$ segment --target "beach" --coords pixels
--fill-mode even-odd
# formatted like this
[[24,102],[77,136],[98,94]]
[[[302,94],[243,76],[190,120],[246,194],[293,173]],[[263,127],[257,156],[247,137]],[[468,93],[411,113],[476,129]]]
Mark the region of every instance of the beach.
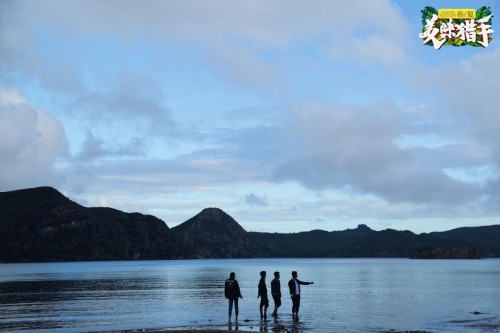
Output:
[[[256,327],[249,325],[241,330],[239,325],[230,326],[226,329],[218,328],[211,328],[203,327],[197,328],[191,327],[171,329],[147,329],[125,330],[102,332],[99,333],[223,333],[236,331],[240,333],[269,332],[280,332],[284,333],[287,332],[291,333],[308,332],[309,330],[305,327],[301,327],[298,325],[285,326],[280,324],[278,325],[266,325],[256,325],[259,327]],[[423,330],[383,330],[378,333],[430,333],[430,332]],[[97,333],[96,331],[91,333]]]
[[[246,330],[241,330],[236,326],[233,328],[222,329],[218,328],[217,329],[203,328],[198,328],[200,329],[193,328],[179,329],[181,328],[173,329],[145,329],[125,330],[115,331],[99,332],[102,333],[224,333],[229,332],[236,331],[240,333],[253,333],[256,331]],[[276,332],[274,329],[270,331]],[[99,333],[97,332],[91,332],[94,333]]]
[[[142,332],[149,333],[225,333],[230,331],[228,330],[222,330],[216,329],[218,330],[200,329],[194,329],[182,330],[176,329],[172,330],[168,329],[164,330],[160,330],[133,330],[119,331],[114,333],[138,333]],[[251,331],[242,331],[238,330],[238,332],[243,333],[251,333]]]
[[[253,333],[257,331],[239,330],[238,328],[232,329],[212,329],[202,328],[198,329],[192,328],[190,329],[155,329],[147,330],[149,329],[130,330],[106,332],[100,332],[103,333],[173,333],[223,333],[236,331],[240,333]],[[274,332],[291,333],[308,332],[306,328],[288,327],[280,326],[282,327],[275,327],[264,330],[259,330],[259,332]],[[498,324],[488,324],[482,325],[475,326],[483,332],[498,332],[499,327]],[[431,333],[430,331],[422,330],[395,330],[392,329],[388,330],[382,330],[378,333]]]

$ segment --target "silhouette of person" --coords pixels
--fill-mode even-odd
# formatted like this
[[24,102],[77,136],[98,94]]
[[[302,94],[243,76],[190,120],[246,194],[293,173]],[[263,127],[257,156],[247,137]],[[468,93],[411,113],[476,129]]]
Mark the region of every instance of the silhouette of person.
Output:
[[229,310],[228,308],[229,323],[231,320],[233,304],[234,302],[235,314],[235,320],[238,321],[238,298],[244,298],[241,294],[239,285],[235,277],[235,273],[231,271],[229,278],[225,282],[225,296],[229,301]]
[[314,282],[305,282],[298,280],[298,275],[297,271],[292,271],[292,278],[288,283],[290,294],[292,301],[292,315],[294,319],[298,319],[298,314],[300,306],[300,296],[301,292],[300,285],[307,285],[314,284]]
[[269,302],[267,292],[267,288],[265,283],[266,273],[265,271],[260,271],[261,278],[258,285],[258,298],[260,297],[261,299],[259,308],[260,312],[261,318],[267,318],[267,311],[269,304]]
[[274,277],[275,277],[271,282],[271,292],[274,302],[274,310],[272,314],[272,316],[277,317],[278,315],[277,313],[278,309],[281,305],[281,294],[280,277],[280,273],[276,271],[275,273],[274,271]]

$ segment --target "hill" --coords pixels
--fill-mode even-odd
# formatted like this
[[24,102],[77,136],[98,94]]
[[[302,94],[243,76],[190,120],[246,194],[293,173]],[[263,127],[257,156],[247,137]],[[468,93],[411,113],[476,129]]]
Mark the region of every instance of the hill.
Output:
[[441,239],[449,240],[452,239],[461,239],[471,244],[475,244],[483,257],[496,257],[500,256],[500,225],[490,225],[492,226],[470,227],[459,228],[443,232],[433,232],[428,235]]
[[178,250],[167,225],[157,217],[135,213],[126,213],[110,208],[85,208],[70,200],[54,189],[49,187],[37,188],[0,193],[0,261],[6,262],[75,261],[144,259],[168,259],[177,257]]
[[6,192],[0,192],[0,262],[84,261],[97,260],[174,259],[211,258],[296,257],[411,257],[419,258],[458,257],[500,257],[500,225],[469,228],[460,228],[444,232],[423,233],[418,235],[411,232],[390,229],[375,231],[363,224],[354,229],[330,232],[321,230],[288,234],[274,233],[247,232],[230,216],[218,208],[207,208],[185,222],[171,229],[161,220],[153,216],[136,213],[127,213],[111,208],[86,208],[70,200],[52,187],[40,187],[31,189]]
[[466,246],[467,242],[463,240],[438,238],[427,234],[417,235],[409,231],[398,231],[391,229],[376,232],[365,225],[359,225],[357,229],[330,232],[319,230],[288,234],[251,232],[250,235],[258,246],[268,253],[272,257],[409,257],[411,253],[421,248]]
[[233,218],[218,208],[207,208],[192,218],[176,227],[172,228],[173,233],[184,250],[182,257],[187,258],[250,258],[262,255],[261,251],[257,248],[248,234]]

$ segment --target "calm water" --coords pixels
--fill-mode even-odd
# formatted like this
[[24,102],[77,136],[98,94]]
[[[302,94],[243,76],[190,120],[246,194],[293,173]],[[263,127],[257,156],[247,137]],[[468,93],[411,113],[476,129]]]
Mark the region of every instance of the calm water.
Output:
[[[277,327],[284,327],[293,332],[392,332],[412,330],[424,330],[430,332],[500,332],[500,259],[478,260],[338,259],[252,259],[248,260],[206,260],[17,264],[0,264],[0,330],[22,332],[79,332],[134,329],[209,327],[236,330],[271,332]],[[268,272],[268,290],[273,271],[280,270],[282,278],[283,303],[278,321],[271,318],[261,323],[258,309],[257,286],[261,269]],[[227,303],[223,295],[223,283],[231,271],[235,271],[244,297],[240,302],[239,324],[227,324]],[[293,323],[291,316],[291,302],[287,295],[287,284],[292,270],[299,271],[299,280],[314,281],[314,285],[302,287],[302,299],[299,323]]]

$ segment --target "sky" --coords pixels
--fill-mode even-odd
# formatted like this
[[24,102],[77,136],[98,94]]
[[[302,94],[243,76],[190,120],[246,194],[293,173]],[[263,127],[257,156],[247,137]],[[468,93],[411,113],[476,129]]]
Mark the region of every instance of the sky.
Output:
[[493,0],[471,1],[361,1],[159,0],[132,1],[0,0],[0,192],[49,185],[85,207],[108,207],[157,216],[173,228],[208,207],[219,207],[249,231],[294,232],[318,229],[331,231],[352,228],[364,223],[376,231],[389,228],[417,233],[448,230],[459,227],[500,224],[500,52],[498,18],[493,17],[493,39],[488,48],[444,46],[439,50],[423,44],[421,11],[426,5],[437,8],[477,8],[489,5],[494,15],[499,12],[499,2]]

